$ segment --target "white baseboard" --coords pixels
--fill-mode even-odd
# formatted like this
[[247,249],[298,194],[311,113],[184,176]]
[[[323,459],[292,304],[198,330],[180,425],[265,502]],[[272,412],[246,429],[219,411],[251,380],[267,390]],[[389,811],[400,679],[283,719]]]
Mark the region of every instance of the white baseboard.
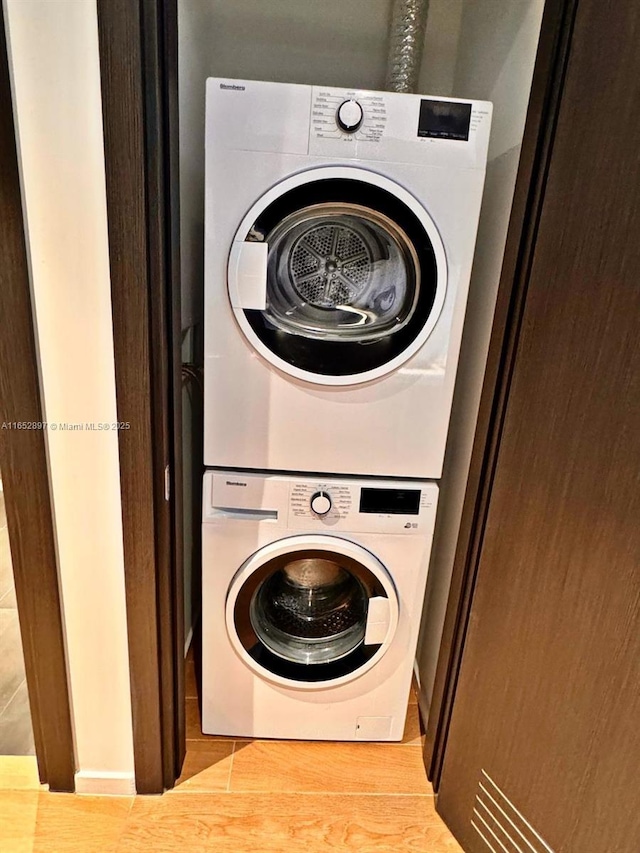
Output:
[[104,795],[126,795],[130,796],[135,794],[135,773],[121,773],[105,771],[101,772],[91,771],[78,771],[75,775],[75,790],[77,794]]

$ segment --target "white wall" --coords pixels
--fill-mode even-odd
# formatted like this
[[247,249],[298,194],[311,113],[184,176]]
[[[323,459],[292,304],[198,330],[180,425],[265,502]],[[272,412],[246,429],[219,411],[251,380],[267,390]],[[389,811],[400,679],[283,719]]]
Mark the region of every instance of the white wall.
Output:
[[424,94],[447,96],[452,96],[454,85],[457,58],[457,54],[464,0],[430,0],[426,33],[417,91]]
[[[96,4],[94,0],[5,0],[30,260],[45,417],[49,423],[115,423],[116,411]],[[47,437],[69,673],[77,767],[76,789],[87,792],[124,793],[133,791],[134,774],[117,433],[113,431],[68,431],[50,426]]]
[[425,716],[430,704],[470,460],[493,316],[515,183],[544,1],[535,0],[464,0],[457,50],[456,70],[451,95],[489,100],[495,103],[486,182],[446,453],[422,626],[417,655],[421,707]]
[[467,308],[467,319],[464,331],[442,478],[440,482],[440,497],[417,655],[421,708],[425,717],[431,701],[439,648],[444,622],[466,485],[497,290],[520,150],[515,148],[493,161],[488,166],[473,274]]
[[464,93],[464,97],[488,98],[494,102],[494,110],[489,160],[494,159],[521,143],[544,4],[544,0],[465,0],[459,38],[454,87],[456,93]]

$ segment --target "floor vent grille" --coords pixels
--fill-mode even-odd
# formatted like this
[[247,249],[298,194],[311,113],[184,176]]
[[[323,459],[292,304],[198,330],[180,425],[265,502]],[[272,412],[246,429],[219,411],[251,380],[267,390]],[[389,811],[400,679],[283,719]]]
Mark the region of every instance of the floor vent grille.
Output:
[[482,769],[471,820],[471,825],[491,853],[555,853],[552,849],[513,804],[486,772]]

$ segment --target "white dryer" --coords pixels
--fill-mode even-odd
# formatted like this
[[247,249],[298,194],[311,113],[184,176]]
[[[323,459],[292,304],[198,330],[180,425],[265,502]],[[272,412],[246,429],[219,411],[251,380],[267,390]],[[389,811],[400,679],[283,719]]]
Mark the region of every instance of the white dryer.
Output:
[[202,722],[205,733],[240,737],[347,740],[400,740],[403,732],[435,518],[438,489],[434,483],[262,475],[232,471],[208,471],[204,478],[203,521],[203,623]]
[[205,420],[204,461],[207,466],[438,478],[441,472],[484,179],[491,117],[491,103],[389,93],[249,81],[207,80],[205,251]]

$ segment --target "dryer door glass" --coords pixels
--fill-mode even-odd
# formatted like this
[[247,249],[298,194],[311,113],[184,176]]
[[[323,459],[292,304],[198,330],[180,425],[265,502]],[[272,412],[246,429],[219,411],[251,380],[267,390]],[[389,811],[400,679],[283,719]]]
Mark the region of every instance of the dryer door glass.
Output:
[[[236,315],[241,314],[241,328],[253,344],[257,343],[261,352],[286,372],[292,368],[304,378],[329,377],[372,377],[421,342],[433,327],[442,304],[446,278],[443,250],[434,227],[428,232],[426,211],[422,220],[399,197],[375,184],[348,178],[329,178],[306,183],[287,190],[260,210],[247,229],[236,236],[236,245],[259,242],[266,245],[266,289],[262,308],[243,304],[241,296],[235,300]],[[440,247],[437,261],[432,236]],[[230,265],[230,280],[235,273]]]
[[302,682],[325,681],[342,677],[361,668],[378,650],[382,641],[367,643],[367,624],[371,599],[382,600],[387,594],[378,580],[366,567],[351,557],[332,552],[301,549],[270,560],[250,575],[237,595],[234,611],[235,631],[245,650],[260,666],[279,677]]
[[419,263],[411,242],[404,231],[391,220],[371,209],[348,203],[329,203],[309,206],[286,217],[268,236],[267,308],[265,315],[275,327],[288,334],[317,339],[327,342],[348,340],[360,342],[372,341],[397,332],[409,322],[416,308],[420,282]]

